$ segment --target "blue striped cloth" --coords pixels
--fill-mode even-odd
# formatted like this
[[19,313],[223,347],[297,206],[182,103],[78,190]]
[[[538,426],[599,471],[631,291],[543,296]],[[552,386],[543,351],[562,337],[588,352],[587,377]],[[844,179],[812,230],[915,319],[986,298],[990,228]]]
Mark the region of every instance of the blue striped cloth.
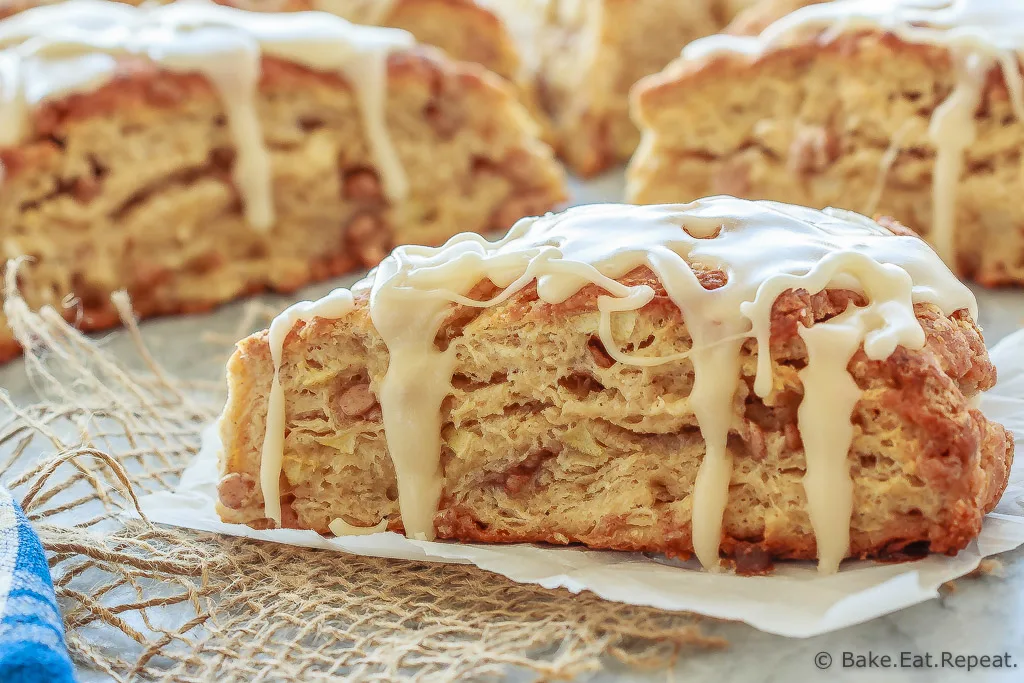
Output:
[[72,665],[66,647],[61,616],[57,606],[48,566],[41,543],[18,505],[7,490],[0,485],[0,680],[4,683],[74,683]]

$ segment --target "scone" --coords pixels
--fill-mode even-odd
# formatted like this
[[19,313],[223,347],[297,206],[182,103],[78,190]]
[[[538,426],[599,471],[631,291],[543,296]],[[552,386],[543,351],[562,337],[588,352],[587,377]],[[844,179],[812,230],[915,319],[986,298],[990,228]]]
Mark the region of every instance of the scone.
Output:
[[[330,12],[354,23],[392,27],[406,30],[413,34],[419,42],[440,47],[457,60],[476,62],[509,80],[517,74],[520,62],[516,47],[503,23],[493,13],[473,0],[213,0],[219,3],[252,11],[271,12],[304,11],[310,10]],[[62,0],[0,0],[0,18],[38,5],[51,4]],[[167,3],[173,0],[115,0],[132,5]],[[178,0],[196,3],[204,0]]]
[[636,81],[663,68],[691,40],[717,32],[736,13],[755,0],[477,0],[493,9],[506,23],[519,44],[523,67],[520,79],[527,96],[548,120],[552,142],[569,166],[582,176],[591,176],[630,158],[639,140],[639,133],[629,117],[628,92]]
[[[90,330],[117,323],[108,294],[124,288],[140,315],[196,311],[255,290],[291,291],[308,282],[377,263],[397,243],[440,243],[456,232],[506,229],[518,218],[551,208],[564,199],[563,172],[504,82],[474,65],[450,61],[434,49],[417,47],[408,32],[354,25],[324,13],[260,14],[199,3],[138,8],[112,3],[76,0],[22,12],[0,23],[0,163],[0,241],[5,259],[25,259],[16,267],[20,288],[30,306],[61,305],[67,296],[79,301],[64,312]],[[18,349],[0,317],[0,357],[10,357]]]
[[1012,457],[1012,439],[974,407],[979,393],[994,385],[995,374],[976,323],[975,299],[924,242],[894,222],[885,227],[855,214],[717,197],[683,206],[593,205],[518,223],[496,243],[473,234],[457,235],[441,248],[399,247],[360,285],[288,309],[267,330],[241,341],[228,366],[229,398],[223,415],[218,512],[224,520],[260,527],[279,525],[342,534],[389,529],[417,537],[489,542],[544,542],[698,557],[709,568],[728,555],[745,571],[767,570],[772,558],[819,559],[822,571],[833,572],[843,557],[898,557],[929,552],[954,554],[974,538],[1005,486]]
[[[1024,141],[1024,99],[1019,51],[1024,48],[1024,3],[972,0],[921,2],[914,0],[843,0],[805,6],[770,23],[763,15],[769,6],[746,18],[746,23],[764,30],[753,36],[718,35],[688,45],[681,58],[660,74],[643,80],[634,91],[635,116],[645,137],[628,170],[628,197],[638,203],[684,201],[715,192],[815,206],[837,206],[869,214],[889,215],[919,229],[957,273],[989,286],[1024,282],[1024,206],[1017,197],[1024,184],[1024,169],[1017,158]],[[784,0],[773,5],[786,9],[800,3]]]

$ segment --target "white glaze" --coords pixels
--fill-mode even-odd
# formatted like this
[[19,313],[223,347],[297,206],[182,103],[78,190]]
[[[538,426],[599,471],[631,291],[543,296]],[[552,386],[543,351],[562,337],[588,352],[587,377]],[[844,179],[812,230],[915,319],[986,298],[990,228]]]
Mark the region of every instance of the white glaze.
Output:
[[849,472],[848,451],[855,433],[850,417],[860,396],[860,390],[848,372],[847,367],[863,336],[869,311],[854,309],[826,322],[808,328],[800,327],[799,332],[807,348],[808,364],[799,374],[804,390],[804,395],[798,410],[798,426],[805,452],[816,456],[807,458],[804,486],[808,510],[816,540],[821,572],[834,573],[849,549],[849,527],[853,505],[853,487]]
[[261,71],[261,56],[272,56],[324,72],[338,73],[351,84],[361,107],[363,125],[389,200],[402,200],[408,191],[408,182],[385,125],[388,54],[415,44],[411,34],[393,29],[357,26],[325,13],[307,12],[274,14],[249,12],[204,2],[137,7],[95,0],[74,0],[32,9],[0,22],[0,128],[0,145],[16,145],[28,132],[31,107],[71,93],[94,90],[116,77],[119,56],[143,57],[172,72],[196,72],[207,78],[223,102],[237,154],[233,178],[244,202],[247,219],[254,227],[266,230],[274,223],[272,173],[257,111],[257,92]]
[[299,321],[308,322],[315,317],[328,318],[340,318],[352,310],[354,304],[351,291],[339,288],[316,302],[298,302],[281,313],[272,321],[268,333],[268,341],[271,352],[274,371],[267,409],[267,416],[264,440],[261,453],[260,483],[261,491],[274,493],[265,497],[266,516],[281,525],[280,489],[280,476],[282,468],[286,419],[284,394],[280,381],[283,347],[285,339]]
[[947,264],[954,264],[956,239],[955,233],[957,198],[965,151],[973,144],[975,137],[975,117],[990,71],[999,67],[1007,86],[1017,119],[1024,122],[1024,79],[1019,58],[1024,50],[1024,3],[1017,0],[835,0],[799,9],[771,24],[759,36],[716,35],[693,42],[683,50],[683,60],[703,60],[723,55],[739,55],[757,59],[772,50],[786,47],[816,35],[821,42],[829,42],[842,35],[860,31],[882,31],[891,33],[908,43],[934,45],[949,49],[956,71],[956,86],[953,93],[934,111],[929,133],[936,150],[932,192],[932,226],[928,237]]
[[[926,339],[912,307],[915,302],[932,302],[948,313],[965,308],[976,318],[976,300],[927,245],[914,237],[898,237],[863,216],[836,210],[822,212],[780,204],[716,197],[684,205],[658,206],[593,205],[518,222],[505,237],[492,243],[475,234],[460,234],[440,248],[400,246],[357,289],[370,292],[370,316],[389,350],[389,366],[378,392],[388,445],[398,475],[400,510],[408,535],[430,539],[442,483],[439,462],[442,400],[449,394],[458,343],[441,353],[432,343],[453,303],[482,307],[497,305],[533,281],[542,302],[560,303],[591,283],[608,292],[597,300],[601,319],[597,331],[607,351],[619,362],[648,366],[690,357],[696,378],[689,400],[708,448],[693,493],[693,538],[697,556],[708,569],[717,567],[722,521],[733,466],[725,447],[732,424],[732,403],[739,380],[739,356],[744,339],[755,338],[759,349],[755,393],[766,397],[774,387],[769,354],[770,312],[780,293],[798,287],[813,293],[834,287],[862,292],[870,303],[802,333],[812,358],[802,376],[806,396],[798,424],[807,447],[807,489],[810,514],[819,543],[821,571],[834,571],[847,551],[852,489],[845,460],[854,434],[849,417],[859,394],[845,370],[851,355],[862,346],[870,359],[885,359],[899,345],[919,349]],[[612,314],[638,310],[654,297],[648,286],[628,287],[614,280],[641,266],[650,267],[682,313],[695,345],[691,351],[662,358],[630,358],[612,338]],[[269,517],[279,520],[278,491],[284,423],[283,399],[271,404],[260,474]],[[291,309],[271,325],[271,350],[278,377],[283,337],[296,318],[338,318],[350,311],[350,300],[337,292],[324,300]],[[727,285],[706,291],[688,264],[698,262],[727,272]],[[465,297],[485,277],[503,291],[484,303]]]

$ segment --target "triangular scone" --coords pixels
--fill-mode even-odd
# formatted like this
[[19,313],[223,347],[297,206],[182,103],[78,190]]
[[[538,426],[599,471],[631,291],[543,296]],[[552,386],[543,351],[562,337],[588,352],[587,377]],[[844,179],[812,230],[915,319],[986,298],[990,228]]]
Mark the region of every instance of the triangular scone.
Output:
[[[474,0],[209,0],[241,9],[263,12],[326,11],[355,23],[393,27],[409,31],[422,43],[442,48],[454,59],[477,63],[509,80],[517,74],[520,62],[516,47],[504,23],[491,11]],[[34,7],[59,2],[64,0],[0,0],[0,18]],[[168,4],[175,0],[113,0],[127,5]],[[193,3],[202,0],[180,0]]]
[[[450,61],[433,48],[417,47],[408,32],[355,25],[325,13],[264,14],[196,3],[139,8],[113,3],[75,0],[22,12],[0,23],[0,75],[11,87],[0,94],[0,239],[6,258],[30,257],[17,270],[21,291],[30,306],[59,305],[71,294],[81,305],[65,311],[89,330],[117,323],[108,294],[125,288],[140,316],[204,309],[253,290],[291,291],[311,281],[377,263],[395,244],[442,242],[456,232],[505,229],[522,216],[553,208],[565,198],[562,172],[505,82],[474,65]],[[0,358],[18,349],[0,317]]]
[[548,122],[551,140],[567,164],[582,176],[591,176],[629,159],[639,140],[639,133],[629,117],[628,92],[636,81],[663,68],[689,41],[718,31],[739,11],[757,0],[554,0],[476,0],[504,19],[519,45],[522,64],[521,87],[540,118]]
[[969,543],[1006,485],[1013,440],[973,406],[996,377],[973,317],[974,298],[921,240],[893,223],[898,234],[857,215],[718,197],[688,205],[641,207],[602,204],[519,222],[502,241],[491,243],[472,235],[458,236],[441,249],[400,248],[357,287],[290,308],[267,330],[242,341],[228,366],[230,396],[223,417],[219,513],[225,521],[343,533],[385,528],[464,541],[582,543],[592,547],[659,552],[717,563],[719,549],[753,571],[776,558],[819,558],[830,572],[844,556],[887,557],[926,552],[954,553]]
[[923,3],[912,0],[779,0],[751,10],[732,31],[752,34],[712,36],[688,45],[680,59],[634,88],[634,115],[645,136],[628,170],[628,197],[638,203],[681,201],[718,193],[819,207],[836,206],[868,214],[890,215],[920,230],[958,274],[988,285],[1024,283],[1024,210],[1018,196],[1024,177],[1018,158],[1024,139],[1024,28],[1024,3],[981,0]]

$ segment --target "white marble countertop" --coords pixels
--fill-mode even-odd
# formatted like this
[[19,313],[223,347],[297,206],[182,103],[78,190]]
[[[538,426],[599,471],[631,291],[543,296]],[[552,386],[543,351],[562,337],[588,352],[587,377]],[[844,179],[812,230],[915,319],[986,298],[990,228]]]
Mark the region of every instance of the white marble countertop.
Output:
[[[800,640],[768,635],[740,624],[723,624],[710,630],[730,640],[729,649],[719,653],[697,653],[683,660],[673,672],[679,681],[732,681],[748,683],[787,683],[791,681],[883,681],[887,683],[929,681],[978,683],[1024,681],[1024,549],[999,556],[1003,576],[985,576],[956,581],[953,591],[931,601],[870,622],[821,636]],[[912,664],[913,656],[931,655],[932,664],[941,665],[943,653],[949,653],[951,663],[957,655],[1009,655],[1011,668],[1016,663],[1018,668],[972,670],[949,668],[910,669],[892,668],[859,668],[843,665],[843,655],[866,658],[875,654],[877,664],[883,664],[882,657],[888,655],[896,666],[904,654]],[[822,670],[815,663],[832,663]]]

